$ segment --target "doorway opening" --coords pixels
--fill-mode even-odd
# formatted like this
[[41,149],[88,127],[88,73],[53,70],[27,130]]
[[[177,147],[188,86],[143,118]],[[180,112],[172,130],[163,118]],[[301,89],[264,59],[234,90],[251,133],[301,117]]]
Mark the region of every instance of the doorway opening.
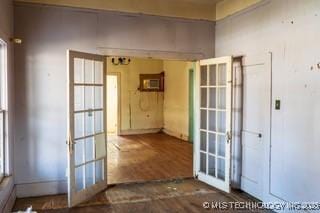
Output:
[[106,96],[107,102],[107,135],[110,136],[114,136],[119,135],[119,128],[120,122],[119,115],[120,109],[119,111],[120,105],[120,73],[108,73],[107,76],[107,92],[106,90],[107,98]]
[[194,62],[132,57],[125,57],[125,62],[123,56],[108,56],[106,59],[107,92],[106,90],[107,108],[107,128],[108,136],[107,141],[108,171],[108,184],[140,182],[155,180],[177,179],[193,177],[193,146],[191,142],[193,135],[193,127],[190,123],[190,117],[194,114],[189,112],[193,109],[190,98],[193,97],[193,76]]

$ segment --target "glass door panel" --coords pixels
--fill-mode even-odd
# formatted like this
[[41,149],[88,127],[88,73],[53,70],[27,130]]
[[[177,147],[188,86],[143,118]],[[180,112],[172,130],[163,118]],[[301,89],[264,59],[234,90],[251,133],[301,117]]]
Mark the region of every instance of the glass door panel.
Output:
[[198,175],[199,179],[224,191],[229,191],[230,143],[230,139],[228,136],[231,130],[231,57],[221,57],[223,58],[209,59],[200,61],[199,66],[200,75],[199,76],[199,90],[200,94],[199,105],[199,154]]
[[69,51],[69,103],[68,156],[69,160],[68,193],[68,201],[70,207],[88,199],[92,196],[106,187],[106,154],[105,113],[105,89],[106,85],[105,76],[105,60],[103,56],[96,55],[72,51]]

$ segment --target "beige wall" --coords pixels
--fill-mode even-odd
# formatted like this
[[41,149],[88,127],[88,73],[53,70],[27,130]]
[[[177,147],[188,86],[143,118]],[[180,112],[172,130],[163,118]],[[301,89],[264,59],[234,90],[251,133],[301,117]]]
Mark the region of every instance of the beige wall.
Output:
[[[188,140],[189,120],[189,108],[188,104],[189,90],[188,86],[189,82],[189,69],[193,67],[191,62],[175,61],[165,61],[152,59],[132,58],[131,64],[124,66],[119,66],[112,65],[110,56],[107,60],[107,72],[120,73],[121,82],[120,88],[121,92],[121,121],[120,128],[121,134],[131,134],[158,131],[163,128],[166,133],[184,140]],[[165,70],[165,89],[164,93],[150,92],[141,92],[137,90],[139,86],[139,74],[144,73],[159,73]]]
[[152,0],[154,1],[146,0],[97,0],[23,0],[15,0],[15,2],[21,2],[36,3],[52,5],[65,6],[83,8],[128,12],[133,13],[138,13],[171,17],[207,20],[213,21],[222,19],[257,3],[262,0],[204,0],[200,1],[194,0]]
[[68,6],[84,8],[98,9],[116,11],[121,11],[126,12],[147,14],[164,16],[173,17],[177,17],[194,19],[213,20],[215,19],[215,0],[202,0],[201,2],[193,0],[185,1],[187,0],[152,0],[154,1],[146,0],[54,0],[16,0],[16,2],[27,2],[47,4],[53,5]]
[[163,61],[150,59],[132,58],[129,65],[121,65],[116,66],[111,63],[111,58],[107,57],[107,72],[115,72],[120,73],[121,79],[120,88],[121,86],[121,121],[120,128],[121,134],[127,134],[161,130],[163,126],[163,93],[151,92],[142,92],[138,91],[139,83],[139,74],[144,73],[159,73],[163,71]]
[[174,61],[164,61],[165,81],[164,106],[164,130],[166,133],[185,140],[188,140],[189,110],[189,73],[189,69],[192,68],[192,62]]
[[218,2],[216,5],[216,16],[215,20],[219,20],[238,12],[247,8],[261,1],[262,0],[225,0]]

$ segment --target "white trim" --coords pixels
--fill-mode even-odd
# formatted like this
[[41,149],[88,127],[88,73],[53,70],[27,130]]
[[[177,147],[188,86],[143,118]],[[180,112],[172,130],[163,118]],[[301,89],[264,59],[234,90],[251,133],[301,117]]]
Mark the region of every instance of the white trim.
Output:
[[48,195],[64,194],[68,192],[67,180],[58,180],[54,181],[42,182],[28,183],[16,184],[16,195],[18,198],[29,197],[41,196]]
[[1,97],[0,104],[0,110],[3,110],[3,116],[4,124],[3,122],[4,134],[2,151],[3,159],[3,174],[1,170],[0,173],[1,172],[0,176],[1,176],[0,182],[4,176],[6,176],[10,175],[9,154],[9,140],[8,117],[9,113],[8,112],[8,64],[9,66],[8,59],[8,45],[6,41],[0,38],[0,58],[1,56],[0,62],[3,61],[4,63],[0,69],[0,99]]

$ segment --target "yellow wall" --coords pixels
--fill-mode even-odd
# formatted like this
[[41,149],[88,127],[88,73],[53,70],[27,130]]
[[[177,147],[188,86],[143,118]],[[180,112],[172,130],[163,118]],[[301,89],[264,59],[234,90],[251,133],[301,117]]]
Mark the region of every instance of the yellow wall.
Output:
[[[156,131],[164,128],[165,132],[173,136],[186,140],[188,140],[189,122],[189,105],[188,101],[189,95],[189,90],[188,86],[189,82],[189,69],[192,68],[192,62],[174,61],[165,61],[152,59],[132,58],[131,64],[124,66],[116,66],[111,64],[111,57],[107,57],[107,72],[120,73],[121,79],[120,88],[121,92],[121,121],[120,130],[122,134],[142,133]],[[144,73],[159,73],[165,70],[165,89],[164,93],[150,92],[141,92],[137,90],[139,86],[139,74]],[[131,119],[130,116],[130,106],[131,108]],[[131,120],[131,129],[130,126],[130,118]]]
[[[163,127],[163,93],[153,92],[142,92],[138,91],[139,83],[139,73],[159,73],[163,71],[163,61],[161,60],[131,58],[131,63],[128,65],[121,65],[116,66],[111,63],[111,58],[107,57],[107,72],[119,72],[121,76],[120,91],[121,89],[121,119],[120,130],[122,134],[127,134],[143,132],[151,130],[160,129]],[[130,107],[131,109],[131,117],[130,114]],[[131,121],[131,128],[130,125],[130,119]]]
[[164,107],[164,131],[169,134],[188,141],[189,119],[189,102],[188,104],[189,96],[189,69],[192,68],[192,62],[174,61],[164,61],[165,81]]
[[216,5],[216,16],[215,20],[219,20],[224,18],[233,14],[249,7],[261,1],[262,0],[225,0],[218,2]]
[[130,0],[16,0],[16,2],[27,2],[48,4],[53,5],[70,6],[75,7],[97,9],[128,12],[156,15],[174,17],[178,17],[194,19],[215,20],[215,1],[213,0],[203,1],[199,2],[195,1],[175,0]]

